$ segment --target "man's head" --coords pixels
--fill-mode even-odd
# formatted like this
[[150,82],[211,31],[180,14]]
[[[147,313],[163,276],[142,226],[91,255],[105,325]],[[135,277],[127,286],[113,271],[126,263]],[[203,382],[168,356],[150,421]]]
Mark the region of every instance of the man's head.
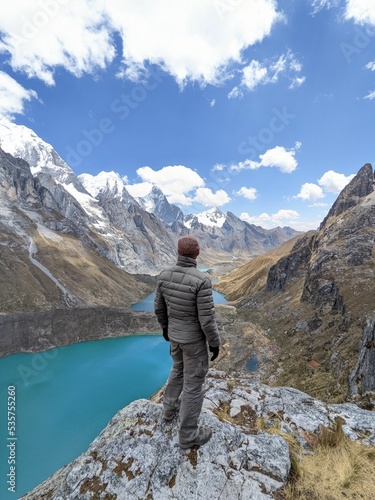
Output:
[[193,258],[191,259],[196,259],[199,254],[200,249],[199,244],[196,238],[188,235],[181,237],[178,241],[178,255]]

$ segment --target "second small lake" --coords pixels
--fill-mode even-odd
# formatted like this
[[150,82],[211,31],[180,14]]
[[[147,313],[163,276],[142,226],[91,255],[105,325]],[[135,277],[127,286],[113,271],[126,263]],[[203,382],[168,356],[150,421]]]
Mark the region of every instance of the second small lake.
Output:
[[[149,312],[153,312],[154,310],[154,304],[155,292],[154,292],[149,295],[143,300],[131,306],[131,309],[140,311]],[[212,290],[213,296],[213,298],[215,305],[220,304],[224,304],[227,302],[225,296],[221,293],[217,292],[216,290]]]

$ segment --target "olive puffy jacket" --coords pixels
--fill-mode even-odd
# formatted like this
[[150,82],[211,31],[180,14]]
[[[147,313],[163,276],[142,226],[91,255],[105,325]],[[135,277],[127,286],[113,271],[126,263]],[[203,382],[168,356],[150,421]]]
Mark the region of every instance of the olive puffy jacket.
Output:
[[211,280],[196,268],[196,260],[188,257],[179,256],[176,265],[161,272],[158,278],[156,294],[154,303],[155,313],[162,328],[168,327],[168,333],[170,340],[179,343],[191,343],[205,337],[210,346],[216,347],[220,345],[220,340],[216,323],[214,304],[212,294]]

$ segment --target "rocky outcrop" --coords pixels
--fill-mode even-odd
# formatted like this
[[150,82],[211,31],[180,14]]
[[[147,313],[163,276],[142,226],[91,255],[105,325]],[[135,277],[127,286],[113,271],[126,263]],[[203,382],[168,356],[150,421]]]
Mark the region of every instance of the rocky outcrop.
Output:
[[355,177],[351,181],[342,191],[337,199],[329,211],[326,217],[319,228],[322,229],[330,218],[338,216],[352,207],[357,205],[361,199],[371,194],[374,190],[373,184],[374,180],[372,165],[367,163],[360,169]]
[[316,232],[310,232],[296,242],[289,255],[283,257],[274,265],[270,269],[268,273],[266,286],[267,292],[272,292],[276,293],[284,290],[286,284],[290,283],[294,280],[303,277],[306,272],[307,265],[311,256],[314,236]]
[[375,392],[375,316],[370,320],[368,321],[363,331],[362,337],[359,348],[358,360],[349,378],[349,390],[351,395],[359,394],[363,396],[370,392],[373,393],[372,397],[374,400]]
[[0,315],[0,357],[14,353],[27,352],[37,352],[82,341],[95,340],[112,337],[124,336],[133,334],[156,333],[161,331],[154,314],[135,311],[124,308],[110,308],[97,307],[91,308],[57,309],[39,312],[4,315]]
[[[286,388],[273,388],[258,384],[252,384],[248,379],[230,379],[222,372],[213,371],[207,379],[204,407],[201,417],[201,424],[210,426],[214,432],[211,440],[203,447],[183,450],[178,447],[178,417],[169,423],[162,421],[162,406],[159,402],[160,393],[150,400],[136,400],[118,413],[84,453],[22,498],[26,500],[36,500],[42,498],[71,500],[92,498],[101,499],[117,498],[124,500],[208,499],[213,500],[236,499],[260,500],[273,499],[287,481],[291,466],[289,447],[282,434],[293,437],[305,453],[311,453],[318,440],[318,435],[323,427],[332,427],[339,418],[343,431],[350,439],[357,440],[366,445],[375,445],[375,413],[360,409],[354,405],[326,405],[297,390]],[[279,426],[281,435],[258,430],[259,422],[269,429]]]

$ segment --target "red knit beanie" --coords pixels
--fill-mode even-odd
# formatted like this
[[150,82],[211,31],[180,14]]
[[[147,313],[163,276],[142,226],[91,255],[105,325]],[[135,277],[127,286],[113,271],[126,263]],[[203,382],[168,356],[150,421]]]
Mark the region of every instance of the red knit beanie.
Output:
[[196,238],[188,235],[181,237],[178,242],[178,254],[181,256],[189,257],[193,259],[196,259],[199,254],[200,249],[199,244]]

